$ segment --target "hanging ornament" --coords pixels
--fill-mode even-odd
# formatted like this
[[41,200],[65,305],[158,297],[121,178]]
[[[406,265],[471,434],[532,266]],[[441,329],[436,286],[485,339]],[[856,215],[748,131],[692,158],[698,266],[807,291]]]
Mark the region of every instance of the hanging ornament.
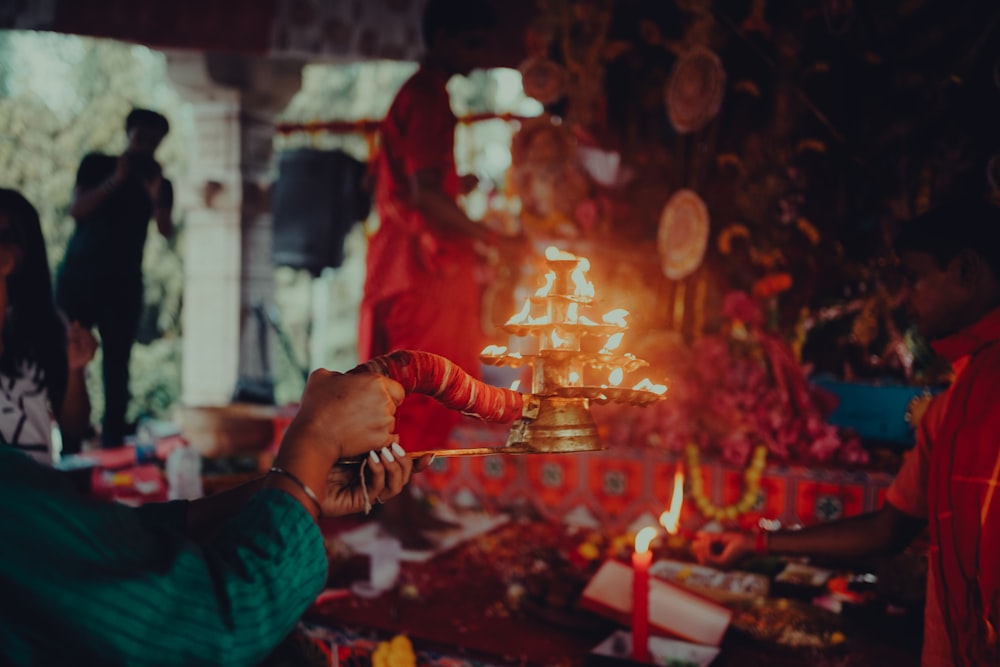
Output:
[[552,60],[542,57],[529,57],[518,67],[522,77],[522,84],[525,94],[546,106],[558,101],[566,94],[567,76],[566,70]]
[[666,204],[661,215],[658,232],[658,248],[662,267],[665,275],[672,280],[680,280],[688,276],[701,265],[707,246],[709,234],[709,215],[705,202],[691,189],[683,189],[676,192]]
[[721,61],[715,53],[703,46],[696,46],[682,55],[678,59],[668,80],[665,92],[665,102],[671,123],[677,132],[683,134],[698,131],[710,122],[719,112],[724,94],[726,79],[726,74]]

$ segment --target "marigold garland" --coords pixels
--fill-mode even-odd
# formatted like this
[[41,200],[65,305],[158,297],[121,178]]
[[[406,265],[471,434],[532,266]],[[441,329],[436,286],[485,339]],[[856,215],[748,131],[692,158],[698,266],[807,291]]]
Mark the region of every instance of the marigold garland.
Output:
[[699,458],[699,447],[693,443],[686,446],[687,465],[690,475],[690,494],[700,512],[708,519],[732,520],[752,509],[757,502],[759,495],[761,478],[766,462],[767,448],[761,444],[755,447],[750,463],[744,473],[745,486],[744,492],[739,501],[731,505],[720,507],[715,505],[705,496]]

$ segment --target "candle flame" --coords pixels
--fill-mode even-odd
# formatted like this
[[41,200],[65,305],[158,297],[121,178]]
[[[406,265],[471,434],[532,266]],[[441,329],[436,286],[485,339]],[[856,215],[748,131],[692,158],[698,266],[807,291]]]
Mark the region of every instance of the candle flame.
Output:
[[506,324],[509,325],[515,325],[525,323],[530,316],[531,304],[530,299],[526,299],[522,308],[521,311],[509,319]]
[[521,383],[521,379],[516,379],[511,383],[510,388],[513,391],[519,391]]
[[545,251],[545,258],[550,261],[567,260],[578,260],[577,256],[571,253],[559,249],[554,246],[548,246]]
[[645,378],[633,387],[633,390],[640,391],[646,391],[660,395],[666,394],[667,389],[666,385],[652,383],[648,378]]
[[618,332],[620,333],[613,334],[607,341],[599,353],[602,354],[607,354],[619,347],[624,336],[624,332]]
[[575,371],[570,371],[568,375],[568,380],[571,385],[577,385],[580,381],[580,374]]
[[487,345],[480,354],[483,356],[500,356],[506,353],[508,347],[504,346],[492,345]]
[[556,277],[555,272],[549,271],[544,275],[545,284],[535,292],[535,297],[544,297],[548,296],[554,284]]
[[602,320],[606,323],[626,328],[627,324],[625,317],[629,315],[629,311],[625,309],[615,309],[610,311],[602,316]]
[[679,527],[680,516],[683,500],[684,473],[680,467],[675,471],[674,482],[674,487],[669,510],[662,513],[659,518],[660,523],[670,535],[676,535]]
[[655,527],[647,526],[637,532],[635,539],[635,553],[646,553],[649,549],[650,544],[657,534],[657,530]]
[[624,373],[623,369],[619,367],[612,370],[609,377],[609,381],[610,385],[615,386],[619,386],[622,382],[624,378]]
[[597,326],[597,322],[596,322],[589,318],[585,316],[580,316],[579,323],[588,326]]

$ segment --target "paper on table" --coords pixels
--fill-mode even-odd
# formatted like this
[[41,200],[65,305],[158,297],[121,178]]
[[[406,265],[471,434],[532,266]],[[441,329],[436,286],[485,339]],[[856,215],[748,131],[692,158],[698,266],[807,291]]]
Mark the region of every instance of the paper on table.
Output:
[[[719,645],[734,613],[720,604],[677,585],[654,578],[649,581],[649,625],[661,633],[696,643],[714,646]],[[632,568],[618,561],[607,560],[592,578],[581,595],[580,606],[625,624],[630,622],[632,602]]]
[[[457,528],[426,533],[427,538],[433,543],[433,548],[426,550],[403,549],[400,553],[400,560],[408,562],[425,562],[438,555],[453,548],[466,541],[486,533],[509,521],[509,516],[504,514],[491,515],[483,512],[455,513],[448,510],[437,511],[438,518],[458,524]],[[374,543],[381,530],[377,522],[371,521],[353,530],[343,533],[338,537],[356,554],[371,555]]]

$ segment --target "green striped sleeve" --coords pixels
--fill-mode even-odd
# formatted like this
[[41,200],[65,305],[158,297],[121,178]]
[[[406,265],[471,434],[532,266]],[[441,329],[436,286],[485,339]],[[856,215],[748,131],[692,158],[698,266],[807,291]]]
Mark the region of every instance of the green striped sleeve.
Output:
[[191,665],[256,665],[289,631],[326,582],[326,559],[320,532],[306,510],[290,496],[274,488],[257,492],[210,544],[200,546],[186,539],[177,528],[178,505],[161,516],[113,504],[84,503],[33,485],[3,484],[5,475],[0,471],[0,587],[0,663],[24,664]]

